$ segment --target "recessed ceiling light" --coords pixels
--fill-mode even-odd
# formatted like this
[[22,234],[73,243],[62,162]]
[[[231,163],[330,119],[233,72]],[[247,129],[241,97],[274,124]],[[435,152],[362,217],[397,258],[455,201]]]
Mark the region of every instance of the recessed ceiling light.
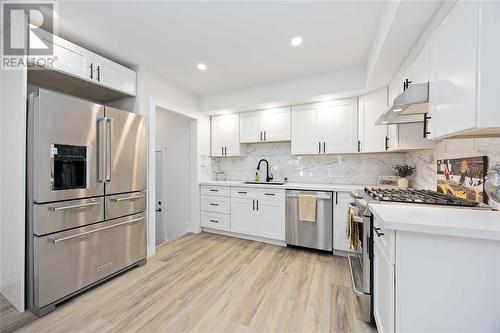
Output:
[[201,71],[206,71],[207,69],[207,65],[203,63],[199,63],[197,66],[197,68]]
[[297,36],[291,39],[291,45],[295,47],[300,46],[303,42],[303,38],[299,36]]

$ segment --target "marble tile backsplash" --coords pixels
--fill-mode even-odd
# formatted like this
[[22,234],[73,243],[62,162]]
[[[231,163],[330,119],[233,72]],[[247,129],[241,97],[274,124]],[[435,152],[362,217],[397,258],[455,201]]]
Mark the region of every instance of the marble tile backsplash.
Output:
[[427,150],[417,151],[405,154],[405,159],[406,163],[416,165],[416,172],[414,177],[410,180],[412,186],[418,189],[428,189],[435,190],[437,178],[436,169],[436,159],[442,159],[480,156],[488,156],[488,168],[496,164],[500,164],[500,138],[478,138],[476,139],[453,139],[440,141],[434,150]]
[[[263,158],[268,160],[275,180],[279,181],[287,177],[290,182],[328,183],[343,184],[376,184],[380,175],[391,175],[393,165],[404,161],[405,155],[401,153],[334,155],[294,156],[290,153],[291,147],[289,142],[281,142],[279,143],[271,143],[249,144],[247,148],[247,154],[243,157],[212,158],[212,164],[211,169],[213,173],[224,172],[227,180],[253,180],[254,178],[258,161]],[[265,179],[265,167],[260,170],[260,178]]]

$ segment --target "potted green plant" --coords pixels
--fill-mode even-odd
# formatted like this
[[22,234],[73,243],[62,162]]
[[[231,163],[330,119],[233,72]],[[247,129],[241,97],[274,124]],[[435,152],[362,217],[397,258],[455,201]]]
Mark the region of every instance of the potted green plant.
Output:
[[414,174],[416,168],[407,164],[398,164],[393,167],[393,175],[399,177],[398,182],[398,187],[404,189],[408,188],[408,184],[409,184],[407,177],[408,177]]

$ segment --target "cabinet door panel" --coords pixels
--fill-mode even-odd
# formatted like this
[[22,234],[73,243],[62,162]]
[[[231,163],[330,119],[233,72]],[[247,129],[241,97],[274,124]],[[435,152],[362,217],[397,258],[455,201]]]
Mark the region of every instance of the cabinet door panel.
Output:
[[281,200],[258,200],[258,208],[256,216],[257,218],[258,230],[259,236],[271,239],[280,240],[285,241],[285,205],[284,198]]
[[414,64],[414,76],[413,83],[423,83],[429,81],[429,63],[430,57],[429,42],[426,42],[423,48],[420,52],[415,59]]
[[348,205],[351,200],[349,193],[341,192],[335,192],[335,204],[333,214],[333,246],[335,250],[347,251],[351,251],[348,240],[346,231],[348,219]]
[[387,126],[383,125],[377,126],[375,124],[376,120],[387,110],[387,89],[383,88],[368,95],[359,98],[359,138],[361,142],[361,152],[380,152],[385,151],[385,138],[387,135]]
[[319,119],[318,126],[320,130],[320,137],[322,152],[329,154],[334,153],[350,153],[357,152],[357,100],[344,100],[321,103],[319,107]]
[[279,141],[286,141],[290,140],[290,107],[285,107],[283,108],[277,108],[265,110],[261,112],[261,130],[264,131],[264,141],[268,142]]
[[389,332],[394,332],[394,326],[395,322],[394,311],[395,294],[394,293],[395,287],[394,266],[387,259],[376,241],[374,245],[374,315],[378,331],[382,333]]
[[240,156],[242,152],[240,147],[239,126],[239,114],[230,114],[228,115],[215,116],[211,118],[211,130],[212,152],[212,156]]
[[436,138],[461,132],[476,126],[476,79],[478,19],[478,2],[458,1],[435,31],[434,57],[431,69],[434,73],[434,79],[430,82],[431,137]]
[[123,92],[132,96],[136,96],[136,73],[132,70],[101,57],[94,56],[95,61],[94,63],[94,79],[104,86]]
[[317,104],[311,104],[292,108],[292,132],[291,153],[299,155],[302,154],[318,154],[319,150],[318,146],[320,141],[318,137],[317,126],[317,116],[318,118]]
[[245,112],[240,114],[240,143],[249,143],[258,142],[262,141],[261,136],[261,121],[260,123],[261,113],[259,112]]
[[[48,32],[39,29],[37,35],[45,44],[52,44],[53,48],[53,53],[55,60],[51,68],[67,74],[87,80],[91,80],[91,71],[90,67],[91,61],[91,52],[84,49],[74,44]],[[30,45],[35,41],[30,40]]]
[[237,198],[231,197],[231,220],[230,227],[232,232],[243,234],[250,235],[258,236],[257,228],[256,213],[253,199]]

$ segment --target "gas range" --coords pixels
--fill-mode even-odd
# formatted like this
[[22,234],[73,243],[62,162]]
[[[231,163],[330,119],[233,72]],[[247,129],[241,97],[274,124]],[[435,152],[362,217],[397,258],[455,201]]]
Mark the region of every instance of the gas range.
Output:
[[419,204],[436,205],[460,208],[491,209],[490,207],[485,204],[461,198],[455,197],[435,191],[429,190],[401,189],[397,188],[375,187],[364,187],[364,195],[357,193],[353,195],[357,200],[363,202],[365,206],[367,202],[386,203],[413,204]]

